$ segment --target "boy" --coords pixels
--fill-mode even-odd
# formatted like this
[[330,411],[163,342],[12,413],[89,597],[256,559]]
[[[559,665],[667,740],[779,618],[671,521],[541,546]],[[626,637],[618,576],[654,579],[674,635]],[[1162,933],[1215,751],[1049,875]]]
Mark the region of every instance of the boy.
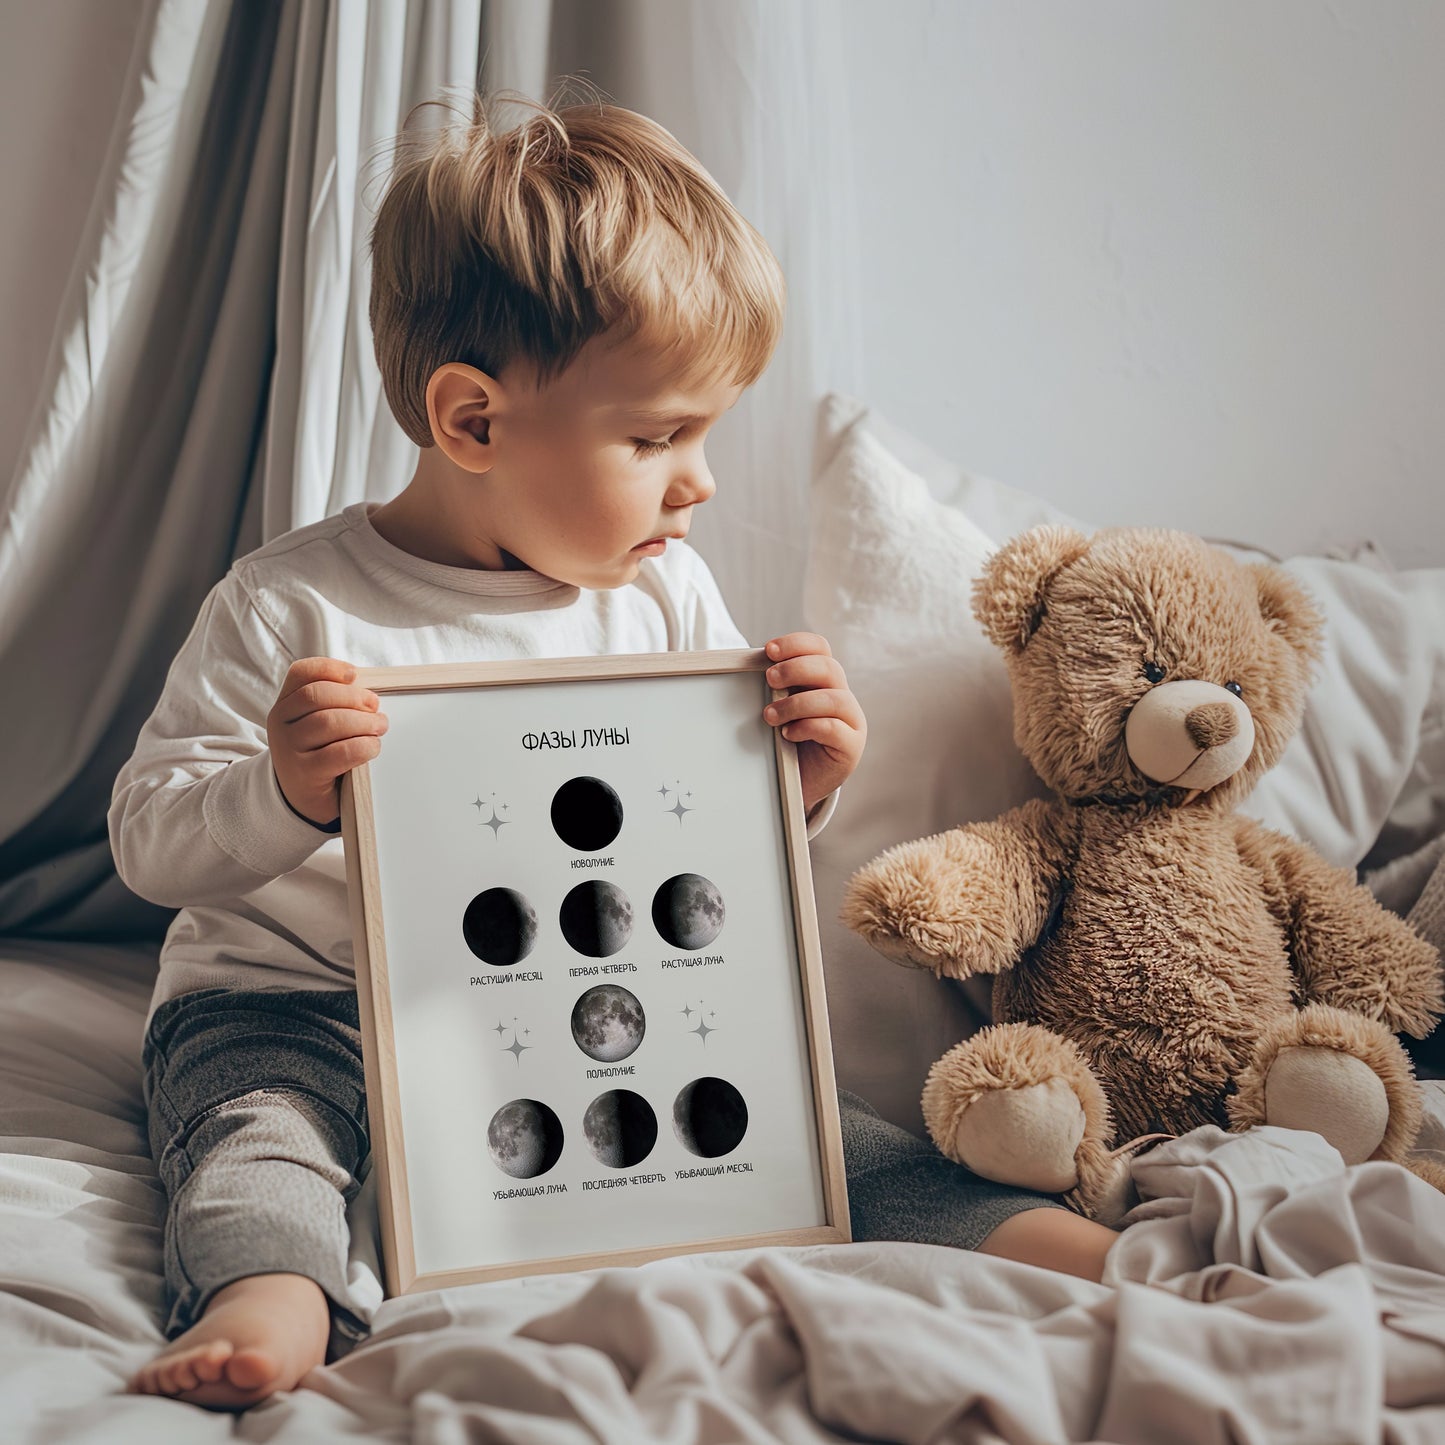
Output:
[[[616,107],[539,108],[513,132],[492,134],[479,100],[471,126],[400,159],[373,229],[372,327],[388,401],[421,454],[410,484],[386,505],[358,504],[243,557],[209,595],[115,789],[108,823],[120,875],[141,896],[182,909],[167,936],[144,1049],[152,1150],[170,1199],[164,1240],[173,1344],[137,1374],[131,1389],[236,1409],[294,1385],[326,1356],[331,1330],[356,1339],[366,1328],[348,1294],[345,1207],[368,1163],[364,1089],[338,812],[338,778],[382,749],[387,724],[376,695],[354,684],[356,666],[745,646],[703,561],[683,544],[694,508],[714,495],[702,448],[708,430],[765,368],[781,327],[784,283],[772,254],[692,157],[656,124]],[[865,720],[824,640],[799,632],[769,642],[770,682],[794,691],[764,714],[796,743],[811,829],[863,750]]]
[[[348,1290],[345,1206],[369,1165],[363,1075],[338,812],[338,778],[380,753],[387,725],[376,695],[354,684],[357,666],[745,646],[704,563],[683,544],[693,510],[715,492],[702,452],[707,431],[767,365],[781,326],[784,286],[774,257],[689,154],[656,124],[613,106],[540,107],[516,130],[494,135],[479,100],[471,124],[401,158],[373,228],[372,332],[389,404],[421,454],[409,485],[386,505],[357,504],[243,557],[209,595],[113,793],[109,832],[120,875],[139,895],[182,910],[167,935],[144,1050],[152,1151],[169,1196],[165,1243],[172,1344],[137,1374],[131,1389],[234,1410],[293,1387],[326,1357],[331,1334],[358,1339],[367,1325]],[[858,1237],[926,1238],[1097,1275],[1111,1233],[1037,1196],[985,1184],[843,1095],[850,1192]],[[824,639],[798,632],[768,642],[769,681],[792,693],[763,714],[797,744],[812,833],[863,752],[865,719]]]

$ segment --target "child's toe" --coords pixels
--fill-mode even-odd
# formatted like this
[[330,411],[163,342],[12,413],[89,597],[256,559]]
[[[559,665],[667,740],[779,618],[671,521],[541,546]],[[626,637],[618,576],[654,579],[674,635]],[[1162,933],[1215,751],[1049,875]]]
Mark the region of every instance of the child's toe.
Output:
[[200,1381],[207,1383],[212,1383],[222,1379],[224,1375],[226,1362],[232,1354],[232,1347],[227,1342],[217,1342],[197,1354],[193,1362],[194,1371]]
[[185,1387],[186,1374],[181,1357],[175,1356],[166,1360],[159,1372],[159,1384],[161,1392],[173,1395]]
[[278,1363],[270,1353],[259,1349],[243,1349],[231,1355],[224,1365],[225,1375],[230,1384],[242,1390],[252,1390],[262,1388],[276,1379],[279,1373]]

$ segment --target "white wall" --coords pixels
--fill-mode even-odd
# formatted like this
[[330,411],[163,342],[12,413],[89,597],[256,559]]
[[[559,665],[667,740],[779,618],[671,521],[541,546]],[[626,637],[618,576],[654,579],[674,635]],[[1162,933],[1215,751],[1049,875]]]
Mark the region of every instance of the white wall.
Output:
[[943,4],[842,0],[860,182],[867,400],[965,467],[1045,495],[1092,523],[1161,523],[1292,550],[1372,536],[1399,563],[1445,563],[1445,9],[1437,0],[1089,0],[980,0]]
[[6,198],[0,233],[0,494],[8,481],[39,393],[54,327],[109,140],[144,0],[0,0],[0,196]]
[[[1374,537],[1401,563],[1445,563],[1445,7],[1436,0],[960,0],[835,0],[852,96],[865,284],[857,300],[866,345],[865,398],[961,464],[1046,495],[1090,522],[1160,522],[1291,550]],[[0,254],[0,460],[7,474],[37,394],[52,327],[107,140],[142,0],[0,0],[0,193],[8,198]]]

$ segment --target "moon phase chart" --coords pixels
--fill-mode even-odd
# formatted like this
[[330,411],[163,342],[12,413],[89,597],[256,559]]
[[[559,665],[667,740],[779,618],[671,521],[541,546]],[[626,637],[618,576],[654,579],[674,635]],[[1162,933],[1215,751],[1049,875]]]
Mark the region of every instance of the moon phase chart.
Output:
[[577,851],[595,852],[605,848],[615,840],[621,829],[624,815],[620,797],[608,783],[595,777],[584,776],[570,779],[559,788],[553,797],[550,813],[553,828],[561,840]]
[[631,991],[619,985],[606,984],[590,988],[579,997],[571,1014],[571,1033],[579,1048],[592,1059],[602,1062],[616,1062],[631,1055],[642,1042],[646,1027],[643,1006]]
[[583,1119],[583,1132],[589,1148],[599,1162],[614,1169],[627,1168],[641,1162],[649,1155],[656,1141],[658,1129],[655,1113],[644,1097],[630,1090],[618,1089],[600,1094],[586,1109]]
[[726,911],[721,893],[710,880],[695,873],[683,873],[670,878],[657,889],[652,902],[653,924],[662,938],[674,947],[690,951],[700,950],[715,940],[725,923]]
[[476,895],[467,906],[462,921],[463,937],[474,956],[493,966],[510,966],[527,957],[536,942],[537,916],[533,907],[521,893],[505,887],[492,887]]
[[727,1154],[739,1145],[747,1129],[748,1111],[741,1093],[728,1081],[710,1076],[693,1080],[678,1093],[673,1108],[673,1127],[676,1138],[690,1153],[711,1159]]
[[515,1178],[534,1178],[549,1171],[560,1157],[563,1144],[563,1129],[555,1112],[541,1101],[523,1098],[511,1100],[496,1111],[490,1122],[487,1133],[488,1150],[493,1161],[503,1172]]
[[[512,1097],[495,1110],[486,1129],[487,1152],[498,1170],[516,1180],[532,1180],[550,1172],[562,1157],[570,1128],[597,1161],[612,1170],[626,1170],[651,1156],[659,1139],[659,1115],[653,1104],[633,1089],[615,1088],[596,1095],[566,1127],[553,1106],[534,1097]],[[546,911],[558,906],[557,920],[565,945],[584,959],[610,959],[634,941],[634,907],[626,891],[606,878],[590,876],[568,887],[565,873],[559,879],[560,906],[544,896],[536,878],[525,885]],[[711,1075],[691,1079],[670,1100],[672,1138],[692,1156],[711,1161],[736,1150],[747,1132],[750,1113],[742,1094],[730,1081]],[[571,869],[613,867],[613,856],[599,856],[619,838],[626,813],[619,792],[605,780],[591,775],[570,777],[551,796],[549,819],[556,836],[575,853],[588,856],[572,860]],[[538,906],[516,887],[487,886],[469,899],[460,926],[470,954],[495,969],[508,970],[537,951],[540,935]],[[568,1025],[572,1040],[585,1059],[613,1066],[637,1053],[647,1033],[647,1013],[637,993],[616,981],[586,986],[572,1003]],[[665,878],[652,893],[650,911],[655,935],[646,935],[647,947],[656,950],[658,938],[670,949],[695,956],[717,940],[727,922],[727,908],[718,885],[698,872],[679,872]],[[581,966],[575,958],[569,975],[638,972],[634,964]],[[664,800],[677,790],[678,802],[669,811],[679,816],[698,810],[681,804],[681,786],[661,789]],[[537,1043],[522,1045],[519,1035],[509,1050],[519,1065]],[[594,1070],[592,1075],[634,1072],[629,1068]],[[703,1023],[700,1038],[712,1031]]]
[[563,936],[574,950],[589,957],[600,958],[616,954],[627,945],[632,933],[633,911],[631,902],[619,887],[605,880],[590,879],[569,890],[561,906],[559,921]]

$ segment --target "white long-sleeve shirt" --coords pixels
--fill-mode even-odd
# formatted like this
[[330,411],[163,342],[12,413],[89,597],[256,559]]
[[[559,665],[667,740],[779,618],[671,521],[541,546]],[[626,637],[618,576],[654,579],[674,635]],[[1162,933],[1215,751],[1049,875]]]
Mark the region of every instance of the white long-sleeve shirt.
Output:
[[[338,657],[359,667],[746,647],[703,560],[685,544],[672,542],[662,557],[644,560],[637,580],[617,589],[589,592],[530,571],[486,571],[445,566],[418,558],[390,544],[370,524],[370,503],[358,503],[319,523],[293,531],[239,560],[208,595],[127,764],[116,779],[107,823],[119,875],[134,892],[156,903],[181,909],[165,937],[153,1005],[199,988],[353,988],[355,984],[342,841],[292,812],[280,791],[269,755],[265,722],[293,660],[310,656]],[[816,833],[832,808],[828,800],[809,829]]]

